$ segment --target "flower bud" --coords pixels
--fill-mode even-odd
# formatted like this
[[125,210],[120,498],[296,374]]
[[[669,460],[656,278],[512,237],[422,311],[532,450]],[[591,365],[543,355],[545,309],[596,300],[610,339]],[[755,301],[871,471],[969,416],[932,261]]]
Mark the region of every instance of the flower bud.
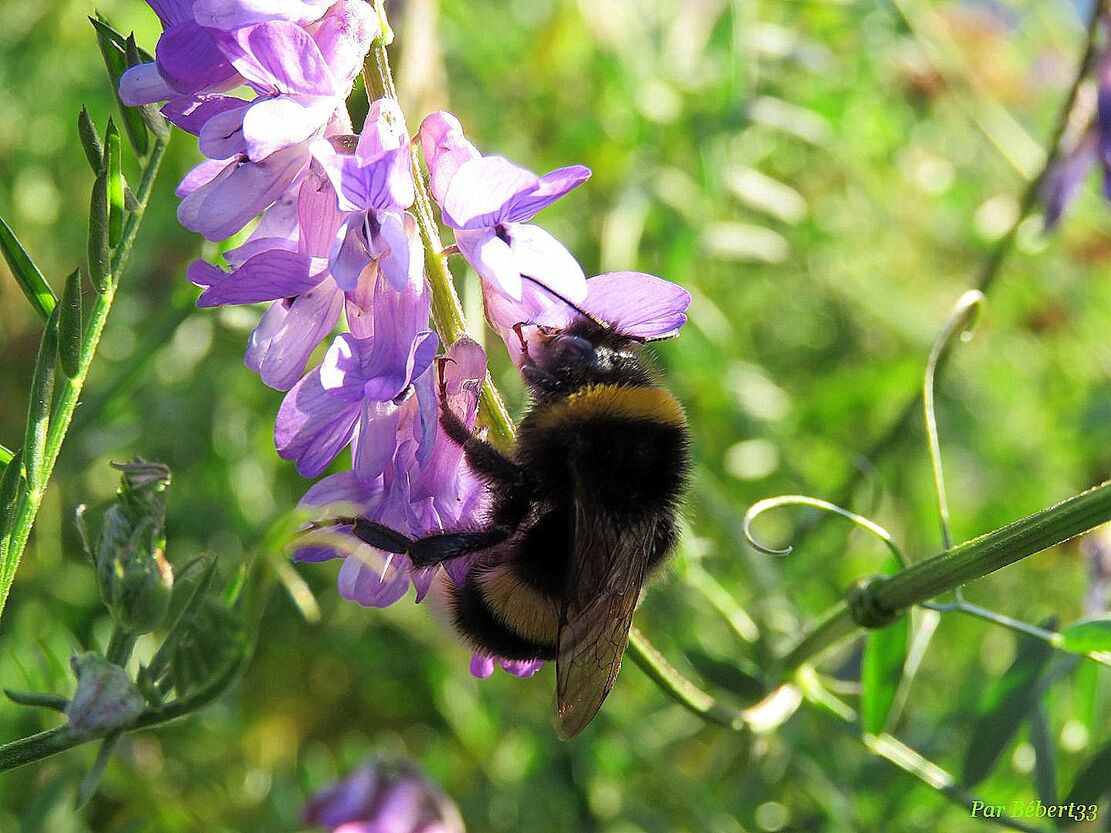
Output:
[[102,599],[121,628],[133,634],[142,634],[155,629],[162,623],[168,610],[173,582],[172,568],[164,556],[165,536],[164,530],[165,490],[171,479],[168,468],[160,464],[137,460],[131,463],[114,466],[123,472],[116,502],[105,514],[99,541],[92,555]]
[[102,734],[129,726],[144,710],[146,704],[124,669],[93,653],[87,653],[72,657],[71,665],[77,678],[77,690],[65,710],[71,731],[75,736],[82,737],[94,734]]

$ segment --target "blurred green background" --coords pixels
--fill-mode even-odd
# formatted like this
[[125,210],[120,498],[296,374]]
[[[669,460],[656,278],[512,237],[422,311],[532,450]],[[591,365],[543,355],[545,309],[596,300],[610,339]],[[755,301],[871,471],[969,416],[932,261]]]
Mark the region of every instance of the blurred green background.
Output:
[[[738,520],[756,499],[797,491],[831,499],[855,467],[865,470],[852,505],[889,528],[915,558],[940,550],[936,505],[920,419],[881,462],[859,457],[918,386],[930,343],[1012,217],[1072,77],[1087,9],[1063,1],[757,0],[409,0],[388,4],[399,37],[391,50],[410,125],[441,105],[456,113],[478,145],[536,170],[583,162],[595,171],[588,184],[538,218],[577,254],[587,273],[636,268],[682,282],[695,295],[688,327],[655,350],[671,387],[690,411],[698,469],[677,567],[648,592],[637,623],[683,671],[708,684],[730,682],[719,666],[746,657],[762,663],[882,559],[881,546],[829,523],[789,559],[773,561],[741,543]],[[557,742],[549,718],[554,677],[471,679],[467,655],[437,615],[406,601],[380,612],[339,600],[332,565],[298,567],[321,607],[321,621],[310,625],[280,589],[269,604],[257,653],[242,682],[211,708],[171,727],[126,738],[91,806],[80,816],[71,809],[75,787],[95,754],[86,747],[0,777],[0,831],[295,831],[305,795],[373,752],[413,757],[457,800],[470,830],[635,833],[987,829],[913,779],[875,759],[826,717],[805,708],[776,734],[751,740],[702,723],[672,703],[630,663],[600,716],[576,742]],[[68,654],[106,641],[110,625],[74,536],[73,506],[109,501],[118,479],[107,463],[138,454],[173,468],[168,521],[172,562],[213,552],[227,577],[253,554],[266,529],[308,486],[272,449],[272,421],[281,398],[241,365],[256,309],[191,310],[196,293],[183,274],[202,242],[176,224],[172,186],[198,157],[192,137],[177,135],[0,627],[0,685],[69,693]],[[1111,215],[1093,178],[1055,236],[1043,237],[1037,216],[1024,224],[972,342],[959,347],[938,396],[955,538],[965,540],[1111,476]],[[76,111],[85,103],[101,129],[114,106],[82,1],[5,0],[0,28],[0,208],[55,284],[82,259],[90,175],[75,135]],[[1011,662],[1015,641],[1010,633],[952,615],[943,620],[895,734],[943,766],[959,769],[981,688]],[[972,585],[968,597],[1029,621],[1078,618],[1089,573],[1075,542]],[[1109,738],[1105,679],[1089,669],[1054,686],[1045,702],[1062,788]],[[18,446],[39,325],[8,273],[0,266],[0,442]],[[980,794],[995,802],[1034,798],[1031,745],[1024,729]],[[102,0],[98,9],[152,50],[159,29],[140,0]],[[756,621],[760,638],[746,645],[701,595],[708,576]],[[0,742],[18,738],[58,720],[0,702]],[[851,646],[823,662],[850,701],[859,657]],[[517,376],[491,341],[499,384],[518,413],[523,399]],[[758,530],[772,542],[790,539],[791,511],[762,520]],[[474,276],[459,276],[467,307],[477,308]]]

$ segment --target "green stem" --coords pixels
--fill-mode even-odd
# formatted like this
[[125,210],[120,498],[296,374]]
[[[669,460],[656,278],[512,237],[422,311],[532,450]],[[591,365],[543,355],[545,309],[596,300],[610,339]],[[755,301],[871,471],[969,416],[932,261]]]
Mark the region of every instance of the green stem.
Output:
[[[1052,134],[1048,140],[1044,163],[1037,174],[1027,184],[1020,198],[1019,209],[1015,219],[1001,238],[996,242],[983,262],[971,286],[986,295],[997,280],[1008,257],[1012,251],[1021,227],[1037,205],[1043,183],[1059,157],[1061,142],[1069,125],[1069,116],[1076,105],[1083,82],[1092,67],[1097,52],[1096,37],[1102,13],[1107,5],[1106,0],[1098,0],[1094,5],[1087,23],[1085,45],[1070,87],[1057,116]],[[922,390],[917,388],[887,430],[863,452],[864,459],[875,462],[889,451],[905,437],[921,406]],[[861,470],[855,470],[838,489],[834,490],[836,504],[849,505],[862,477]],[[827,515],[817,515],[810,524],[802,528],[796,538],[796,545],[828,521]],[[934,369],[936,379],[940,379],[948,364],[950,352],[946,351],[940,356]]]
[[[70,732],[68,725],[62,725],[29,737],[20,739],[0,746],[0,772],[41,760],[79,745],[105,737],[118,729],[108,729],[77,737]],[[246,654],[230,663],[228,669],[203,688],[187,696],[160,707],[145,710],[127,730],[131,731],[152,728],[185,716],[204,707],[214,700],[228,688],[244,664]]]
[[[415,154],[412,163],[416,197],[411,210],[415,218],[424,253],[425,270],[431,296],[432,313],[436,328],[445,343],[449,345],[466,336],[466,320],[447,261],[432,206],[432,200]],[[488,374],[481,391],[479,405],[479,422],[489,429],[491,442],[503,448],[511,446],[515,433],[512,420]],[[385,97],[397,100],[397,93],[388,58],[385,39],[380,37],[373,45],[364,64],[363,76],[370,99]],[[383,12],[379,9],[384,26],[388,28]]]
[[[978,537],[893,575],[877,577],[861,591],[857,609],[867,609],[897,615],[909,607],[926,602],[935,597],[1086,532],[1111,520],[1111,480],[1081,494],[994,531]],[[842,601],[830,610],[818,625],[795,645],[780,661],[780,674],[785,678],[814,657],[859,629],[849,604]]]
[[13,580],[48,483],[79,400],[112,304],[119,277],[125,266],[137,235],[164,153],[168,139],[157,139],[152,148],[139,186],[135,193],[136,205],[125,223],[121,240],[110,261],[111,280],[105,292],[97,293],[90,310],[82,345],[78,370],[73,378],[65,378],[56,391],[47,429],[37,489],[30,484],[19,496],[13,525],[0,542],[0,612],[1,616]]

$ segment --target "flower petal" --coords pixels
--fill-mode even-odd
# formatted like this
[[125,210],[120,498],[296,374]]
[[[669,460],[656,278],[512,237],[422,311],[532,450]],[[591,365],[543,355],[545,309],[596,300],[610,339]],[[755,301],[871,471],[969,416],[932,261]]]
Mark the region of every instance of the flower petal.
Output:
[[238,106],[221,106],[217,108],[209,108],[217,111],[208,114],[198,133],[198,147],[202,154],[211,159],[227,159],[243,153],[247,147],[243,134],[244,118],[251,107],[250,103],[235,99],[230,100],[238,102]]
[[586,181],[591,175],[590,169],[579,164],[554,170],[540,178],[538,187],[532,191],[518,196],[511,200],[505,219],[508,222],[526,222],[532,219],[539,211],[555,202],[566,194]]
[[279,409],[275,429],[275,446],[282,459],[296,460],[297,470],[303,477],[317,477],[351,440],[359,414],[359,403],[342,400],[325,392],[320,383],[319,370],[306,374],[287,394]]
[[247,81],[255,85],[265,94],[298,94],[307,96],[334,97],[337,93],[335,80],[321,52],[309,33],[299,26],[288,21],[275,20],[235,30],[229,44],[224,47],[233,65]]
[[171,99],[177,95],[177,91],[168,84],[158,71],[156,63],[148,62],[129,67],[121,77],[119,87],[120,100],[127,106],[136,106]]
[[303,372],[313,350],[334,329],[343,305],[343,294],[331,280],[326,280],[316,287],[299,295],[290,303],[285,300],[275,301],[260,320],[250,338],[244,360],[247,367],[258,373],[265,384],[279,390],[287,390],[295,384]]
[[442,204],[442,212],[445,223],[457,229],[477,229],[494,226],[505,221],[515,200],[539,188],[540,182],[536,175],[500,156],[489,156],[467,161],[458,167],[447,188]]
[[477,654],[472,654],[470,665],[470,673],[475,677],[481,679],[489,678],[493,673],[495,669],[494,660],[490,657]]
[[332,99],[298,95],[285,95],[274,98],[255,99],[243,118],[242,131],[248,157],[253,160],[261,160],[282,149],[302,142],[317,134],[327,122],[334,105]]
[[424,159],[430,172],[430,189],[436,202],[442,204],[450,182],[461,165],[481,156],[477,148],[466,139],[458,119],[450,113],[442,111],[431,114],[425,118],[420,127],[419,131]]
[[378,260],[380,270],[394,290],[401,292],[408,286],[412,275],[410,267],[411,241],[415,236],[415,227],[411,229],[406,228],[414,224],[405,222],[407,215],[394,211],[378,212],[379,229],[370,242]]
[[571,302],[577,304],[587,297],[587,286],[584,272],[574,256],[551,234],[538,226],[527,224],[514,225],[504,227],[510,241],[514,265],[519,274],[532,280]]
[[192,5],[193,16],[200,25],[217,29],[229,30],[273,20],[285,20],[300,25],[318,20],[335,0],[195,0]]
[[582,305],[584,309],[612,325],[623,334],[648,339],[662,338],[675,334],[687,320],[686,311],[691,301],[691,294],[681,286],[648,274],[637,272],[611,272],[587,280],[588,294]]
[[362,0],[342,0],[333,4],[316,27],[313,36],[334,77],[345,85],[349,85],[360,70],[373,38],[380,32],[380,21],[370,5]]
[[[187,132],[198,135],[209,120],[225,112],[245,108],[249,103],[237,97],[222,95],[202,95],[194,97],[177,96],[170,99],[161,109],[162,114],[175,125]],[[227,158],[234,154],[228,154],[224,157],[210,156],[211,159]]]
[[511,300],[520,301],[522,296],[522,281],[520,271],[516,266],[512,250],[507,242],[503,240],[491,229],[458,230],[455,236],[461,254],[485,282],[487,282],[498,292]]
[[188,229],[202,233],[208,240],[217,241],[225,239],[238,231],[250,220],[275,201],[296,181],[308,163],[308,151],[303,145],[298,145],[282,150],[259,162],[232,162],[210,181],[188,194],[179,206],[177,214],[179,221]]
[[340,215],[337,207],[336,194],[330,182],[314,165],[299,189],[296,210],[300,233],[300,250],[315,257],[328,257],[340,223]]
[[296,252],[281,250],[272,250],[259,253],[249,258],[235,271],[227,273],[202,260],[196,260],[188,267],[187,276],[192,282],[205,289],[196,303],[201,308],[233,304],[249,304],[297,296],[317,286],[326,275],[326,261]]
[[175,189],[175,195],[182,198],[191,194],[203,186],[210,183],[230,166],[236,162],[232,158],[223,160],[204,160],[189,171]]
[[329,258],[329,268],[338,285],[346,291],[354,291],[359,284],[364,271],[371,262],[371,258],[365,233],[366,217],[364,213],[354,213],[348,215],[337,230],[335,240]]
[[352,443],[352,455],[353,469],[360,479],[369,480],[380,476],[389,464],[397,447],[397,427],[400,417],[398,405],[391,401],[378,401],[368,398],[363,400],[360,418]]
[[169,26],[163,33],[156,46],[156,61],[159,73],[169,86],[184,94],[192,94],[211,88],[225,86],[235,78],[236,71],[221,51],[213,33],[190,20]]
[[361,553],[373,553],[370,547],[360,548],[360,553],[346,557],[338,575],[339,592],[344,598],[364,606],[375,607],[386,607],[403,598],[409,587],[408,560],[399,556],[387,557],[381,572],[362,559]]

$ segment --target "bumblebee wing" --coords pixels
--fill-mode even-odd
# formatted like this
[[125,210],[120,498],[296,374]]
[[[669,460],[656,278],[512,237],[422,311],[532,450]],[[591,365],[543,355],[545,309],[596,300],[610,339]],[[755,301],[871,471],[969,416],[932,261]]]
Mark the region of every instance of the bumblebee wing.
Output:
[[632,525],[617,525],[596,508],[597,504],[584,496],[581,482],[577,484],[572,550],[565,603],[557,640],[557,728],[564,739],[575,736],[592,720],[613,687],[627,643],[633,615],[645,579],[654,536],[654,526],[650,521]]

